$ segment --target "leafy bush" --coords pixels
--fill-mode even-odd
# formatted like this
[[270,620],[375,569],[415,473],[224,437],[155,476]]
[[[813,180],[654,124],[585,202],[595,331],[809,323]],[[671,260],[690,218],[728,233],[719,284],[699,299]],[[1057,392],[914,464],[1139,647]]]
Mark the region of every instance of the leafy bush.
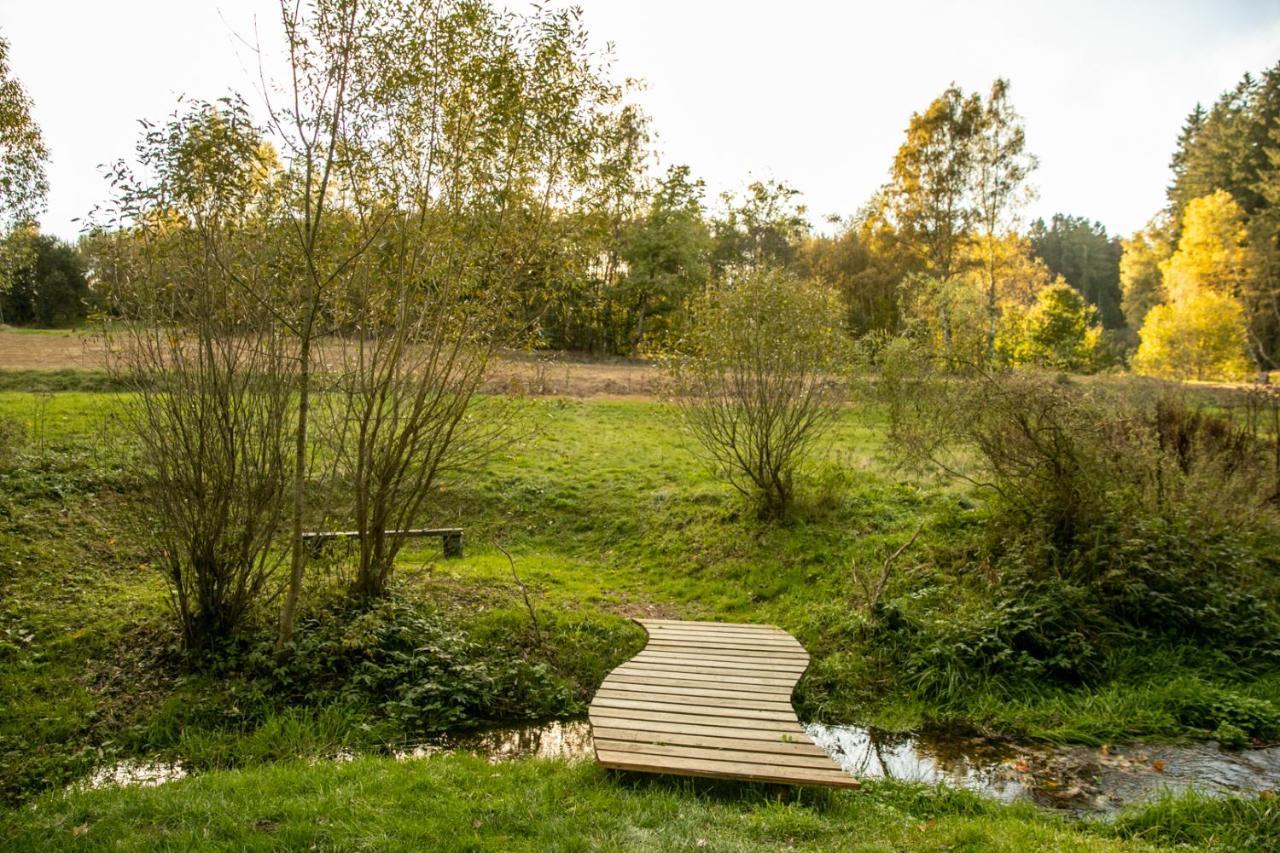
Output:
[[835,379],[848,343],[842,329],[842,314],[835,291],[778,270],[758,269],[707,290],[695,306],[693,323],[671,364],[674,385],[685,423],[710,459],[736,489],[756,502],[761,518],[783,517],[793,501],[795,473],[839,412],[844,396],[842,384]]
[[1223,690],[1185,698],[1174,708],[1179,720],[1184,725],[1209,731],[1225,746],[1236,747],[1247,745],[1248,738],[1253,737],[1270,741],[1280,735],[1280,711],[1271,702]]
[[1097,309],[1090,305],[1076,289],[1060,279],[1038,293],[1034,305],[1022,315],[1012,311],[996,344],[1011,364],[1032,365],[1061,370],[1082,371],[1093,368],[1100,345],[1101,335]]
[[[926,694],[944,698],[989,677],[1063,684],[1098,683],[1119,654],[1149,645],[1199,644],[1230,668],[1273,667],[1280,658],[1280,614],[1277,610],[1280,539],[1272,465],[1275,437],[1267,433],[1252,401],[1194,405],[1183,395],[1128,386],[1124,395],[1103,384],[1081,385],[1042,374],[1010,372],[965,377],[933,371],[912,352],[896,344],[886,361],[882,389],[889,403],[894,443],[905,460],[969,482],[988,497],[981,521],[935,555],[944,588],[967,591],[969,599],[921,597],[890,602],[895,612],[878,626],[880,642],[895,649],[909,676]],[[1223,736],[1266,729],[1257,719],[1222,718]]]
[[466,632],[429,609],[390,599],[367,611],[324,610],[303,621],[295,652],[285,664],[275,664],[269,645],[251,654],[250,664],[266,682],[269,691],[297,703],[313,703],[338,700],[371,706],[409,731],[432,732],[490,721],[548,718],[576,708],[571,687],[544,662],[536,661],[512,648],[475,642]]

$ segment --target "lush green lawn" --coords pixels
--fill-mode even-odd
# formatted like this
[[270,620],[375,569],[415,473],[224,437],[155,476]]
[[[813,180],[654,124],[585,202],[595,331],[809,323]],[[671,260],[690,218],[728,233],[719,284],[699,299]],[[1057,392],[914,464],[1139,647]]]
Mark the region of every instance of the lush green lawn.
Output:
[[[867,793],[772,803],[764,794],[664,783],[622,783],[591,768],[532,762],[491,767],[463,758],[400,764],[369,759],[337,767],[296,762],[347,747],[374,749],[452,726],[581,713],[603,674],[639,649],[644,637],[627,617],[649,614],[777,623],[802,639],[814,660],[795,697],[803,717],[900,729],[961,724],[994,733],[1086,742],[1207,735],[1182,712],[1189,702],[1232,708],[1280,707],[1280,675],[1234,672],[1196,648],[1147,648],[1112,667],[1112,679],[1088,687],[976,682],[939,699],[898,675],[894,652],[880,645],[857,608],[851,565],[875,565],[923,523],[925,532],[888,588],[894,602],[932,601],[972,613],[984,607],[978,586],[955,585],[935,570],[935,558],[983,524],[981,503],[953,488],[911,482],[880,455],[883,420],[873,409],[850,411],[804,478],[798,510],[787,524],[762,524],[691,450],[670,409],[651,402],[541,401],[528,406],[538,433],[470,478],[446,481],[427,521],[466,527],[467,555],[445,562],[432,542],[403,553],[395,585],[396,613],[352,621],[338,603],[344,577],[340,559],[313,567],[303,628],[323,655],[314,668],[275,672],[261,659],[274,613],[267,607],[217,666],[190,667],[178,654],[164,584],[145,545],[146,507],[140,500],[128,436],[111,393],[0,391],[0,418],[24,427],[0,468],[0,782],[10,803],[22,802],[103,762],[134,754],[174,757],[207,774],[158,789],[48,796],[6,818],[23,826],[22,841],[72,843],[82,825],[89,840],[140,839],[153,846],[180,848],[199,839],[241,846],[380,847],[386,839],[448,839],[460,847],[686,847],[705,837],[712,849],[783,845],[888,849],[910,844],[977,849],[1105,848],[1113,842],[1092,829],[1068,828],[1029,813],[891,786]],[[383,701],[382,691],[401,690],[424,670],[379,663],[377,687],[355,688],[343,668],[401,630],[448,642],[441,696]],[[538,615],[534,628],[500,544],[510,551]],[[464,680],[477,671],[494,686],[473,696]],[[1245,833],[1258,817],[1212,816]],[[319,496],[317,504],[340,516],[341,495]],[[1176,808],[1159,820],[1195,826]]]
[[592,764],[527,759],[495,765],[468,755],[443,755],[424,760],[359,759],[346,763],[286,761],[237,771],[218,771],[152,788],[117,788],[45,795],[28,808],[0,814],[7,850],[107,849],[154,850],[221,849],[430,850],[855,850],[1086,851],[1184,849],[1235,851],[1272,850],[1280,832],[1280,809],[1268,800],[1165,799],[1110,823],[1067,822],[1027,806],[1000,806],[968,793],[888,782],[867,784],[861,791],[791,790],[677,778],[611,774]]
[[[798,791],[788,795],[756,786],[707,784],[692,780],[612,776],[592,765],[530,760],[493,765],[464,755],[403,762],[368,758],[342,764],[285,762],[239,771],[222,771],[154,788],[113,789],[44,797],[32,808],[0,816],[10,850],[110,848],[137,850],[230,849],[422,850],[783,849],[816,850],[1152,850],[1148,842],[1186,841],[1209,850],[1263,849],[1278,827],[1263,803],[1243,804],[1225,835],[1214,803],[1175,801],[1118,827],[1067,824],[1027,807],[999,807],[966,794],[890,784],[871,785],[859,792]],[[1200,824],[1206,815],[1220,824],[1215,831]]]

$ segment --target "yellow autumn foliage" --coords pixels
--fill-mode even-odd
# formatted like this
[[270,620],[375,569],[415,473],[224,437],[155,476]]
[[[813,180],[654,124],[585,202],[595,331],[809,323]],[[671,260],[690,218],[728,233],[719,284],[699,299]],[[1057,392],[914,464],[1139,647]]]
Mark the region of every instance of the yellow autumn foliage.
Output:
[[1244,213],[1229,192],[1219,190],[1189,202],[1183,215],[1181,235],[1175,253],[1161,264],[1165,296],[1172,304],[1206,290],[1235,297],[1250,276],[1251,259],[1247,241]]
[[1244,312],[1238,300],[1231,296],[1211,289],[1206,289],[1181,300],[1153,307],[1148,313],[1139,334],[1141,342],[1133,361],[1134,370],[1143,374],[1178,379],[1241,381],[1250,375],[1252,361],[1248,358]]

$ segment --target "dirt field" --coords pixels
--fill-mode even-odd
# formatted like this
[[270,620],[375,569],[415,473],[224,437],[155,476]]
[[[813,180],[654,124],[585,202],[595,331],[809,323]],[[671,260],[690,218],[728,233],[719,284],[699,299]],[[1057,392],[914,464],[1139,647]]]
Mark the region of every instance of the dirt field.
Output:
[[[537,353],[511,353],[503,356],[493,369],[487,385],[490,391],[537,395],[606,398],[653,398],[660,390],[660,372],[653,364],[644,361],[619,359],[596,359],[563,354]],[[105,352],[103,339],[90,333],[75,331],[60,332],[28,331],[0,328],[0,369],[22,370],[99,369],[104,366]]]

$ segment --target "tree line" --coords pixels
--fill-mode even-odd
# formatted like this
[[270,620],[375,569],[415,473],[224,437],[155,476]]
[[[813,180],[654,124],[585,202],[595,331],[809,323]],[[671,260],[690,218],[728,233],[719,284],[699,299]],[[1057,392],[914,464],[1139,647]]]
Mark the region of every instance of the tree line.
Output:
[[[537,248],[515,274],[505,318],[524,332],[520,345],[607,355],[651,355],[671,348],[689,327],[691,309],[709,286],[751,269],[776,267],[803,279],[819,279],[839,293],[846,329],[855,336],[912,334],[952,364],[1038,364],[1076,371],[1128,363],[1142,372],[1194,378],[1237,378],[1275,368],[1280,354],[1280,225],[1275,208],[1280,192],[1280,64],[1257,77],[1248,74],[1208,110],[1197,105],[1186,121],[1173,158],[1167,205],[1146,228],[1123,240],[1085,217],[1063,214],[1027,223],[1020,216],[1032,197],[1036,158],[1026,150],[1024,129],[1005,80],[995,80],[987,93],[966,92],[953,84],[911,118],[886,182],[854,216],[816,229],[798,189],[778,180],[758,180],[712,201],[690,165],[672,165],[658,175],[648,119],[618,91],[614,105],[591,129],[591,152],[580,159],[569,191],[523,225],[538,229]],[[114,308],[112,289],[120,274],[111,224],[89,232],[74,247],[35,232],[29,224],[48,188],[42,167],[47,155],[24,93],[6,67],[0,68],[6,127],[4,183],[7,222],[0,306],[5,323],[62,325]],[[262,137],[265,169],[289,156],[273,132]],[[540,188],[531,183],[511,189],[533,204]]]

